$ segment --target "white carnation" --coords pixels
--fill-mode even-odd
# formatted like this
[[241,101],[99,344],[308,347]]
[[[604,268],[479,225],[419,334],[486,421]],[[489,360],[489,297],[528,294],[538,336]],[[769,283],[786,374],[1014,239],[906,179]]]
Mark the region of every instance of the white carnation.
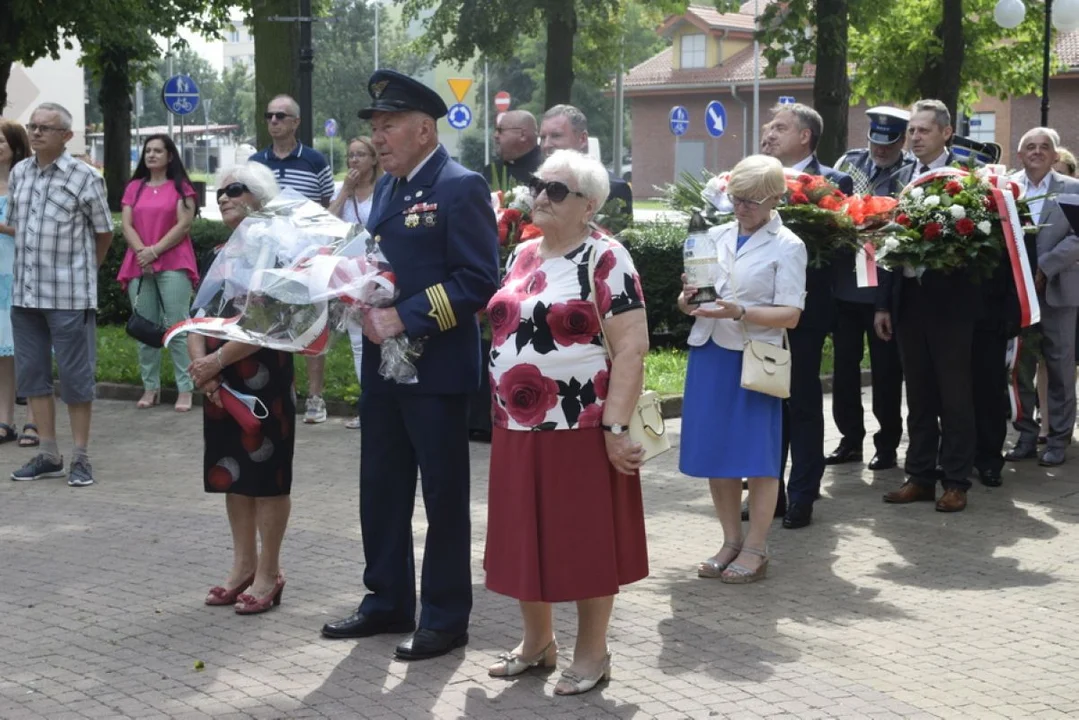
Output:
[[912,198],[916,199],[920,199],[924,194],[923,188],[919,187],[915,187],[910,190],[909,194]]
[[953,219],[958,220],[962,219],[966,217],[966,212],[964,207],[960,205],[954,204],[948,208]]
[[988,236],[991,232],[992,227],[990,221],[986,220],[977,223],[977,228],[981,233]]
[[890,237],[885,240],[884,249],[889,252],[893,251],[899,248],[900,244],[899,240],[893,237]]
[[928,208],[932,208],[937,206],[940,204],[940,200],[939,196],[935,195],[931,195],[924,198],[923,205]]

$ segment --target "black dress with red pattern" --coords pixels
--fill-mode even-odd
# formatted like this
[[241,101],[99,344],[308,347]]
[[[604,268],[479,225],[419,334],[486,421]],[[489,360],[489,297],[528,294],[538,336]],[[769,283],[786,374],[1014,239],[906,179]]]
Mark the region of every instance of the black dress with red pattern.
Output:
[[[204,490],[215,494],[223,492],[253,497],[289,496],[291,488],[296,416],[295,406],[293,354],[263,348],[249,357],[227,366],[223,372],[223,380],[235,391],[257,397],[269,412],[256,433],[247,434],[227,411],[208,401],[203,404],[204,431]],[[207,350],[215,350],[224,343],[214,338],[206,338]]]

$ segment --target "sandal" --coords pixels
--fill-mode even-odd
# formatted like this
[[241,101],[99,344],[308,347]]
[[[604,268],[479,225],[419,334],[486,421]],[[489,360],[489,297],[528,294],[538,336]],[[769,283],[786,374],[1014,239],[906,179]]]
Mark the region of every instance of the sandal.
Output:
[[193,401],[192,394],[189,390],[188,392],[179,392],[173,409],[177,412],[184,413],[192,411],[192,403]]
[[160,390],[146,390],[136,404],[136,409],[148,409],[159,404]]
[[0,444],[17,441],[19,437],[17,430],[12,426],[5,423],[0,423]]
[[732,560],[725,563],[720,562],[715,555],[699,563],[698,568],[698,577],[712,579],[721,577],[722,573],[729,565],[741,550],[743,545],[729,542],[723,542],[720,553],[724,549],[731,549],[735,551],[735,556],[730,559]]
[[40,443],[40,439],[38,435],[38,429],[36,424],[28,423],[23,426],[22,431],[18,439],[18,446],[24,448],[37,447]]
[[765,578],[769,560],[766,550],[762,550],[750,547],[743,547],[741,552],[751,554],[763,558],[757,570],[751,570],[736,562],[730,563],[720,577],[721,582],[728,584],[746,584],[756,582]]

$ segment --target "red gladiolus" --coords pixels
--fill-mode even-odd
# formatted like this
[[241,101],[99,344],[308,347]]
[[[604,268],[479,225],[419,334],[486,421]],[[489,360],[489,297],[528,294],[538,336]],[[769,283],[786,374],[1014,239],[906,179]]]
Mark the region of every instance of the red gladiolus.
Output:
[[929,223],[924,227],[922,235],[924,239],[929,240],[935,239],[941,236],[943,231],[943,227],[940,223],[932,222],[934,223]]
[[976,226],[972,219],[965,217],[956,222],[956,231],[963,236],[968,236],[974,233]]

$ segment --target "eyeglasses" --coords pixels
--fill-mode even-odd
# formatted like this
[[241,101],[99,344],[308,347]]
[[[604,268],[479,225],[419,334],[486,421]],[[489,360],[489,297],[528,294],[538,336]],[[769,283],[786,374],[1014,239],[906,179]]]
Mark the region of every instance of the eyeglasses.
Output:
[[738,197],[731,195],[729,198],[733,206],[743,205],[749,209],[756,209],[760,207],[764,204],[765,200],[753,200],[751,199]]
[[230,198],[237,198],[246,193],[250,193],[251,191],[249,187],[240,182],[234,182],[217,189],[216,193],[218,201],[220,202],[222,195],[226,195]]
[[357,152],[355,153],[348,153],[347,158],[350,159],[360,159],[369,157],[373,156],[369,153],[363,152]]
[[511,130],[523,131],[526,129],[522,127],[496,127],[495,133],[498,134]]
[[272,119],[275,119],[279,121],[282,121],[287,118],[294,117],[288,113],[284,112],[264,112],[264,118],[268,121]]
[[533,175],[529,180],[528,185],[532,193],[533,197],[538,197],[542,192],[546,191],[548,198],[554,203],[562,203],[570,193],[585,199],[586,195],[578,191],[572,191],[565,183],[558,181],[545,181]]
[[25,127],[30,134],[38,132],[45,133],[51,131],[63,132],[67,129],[59,126],[44,125],[33,123],[28,123]]

